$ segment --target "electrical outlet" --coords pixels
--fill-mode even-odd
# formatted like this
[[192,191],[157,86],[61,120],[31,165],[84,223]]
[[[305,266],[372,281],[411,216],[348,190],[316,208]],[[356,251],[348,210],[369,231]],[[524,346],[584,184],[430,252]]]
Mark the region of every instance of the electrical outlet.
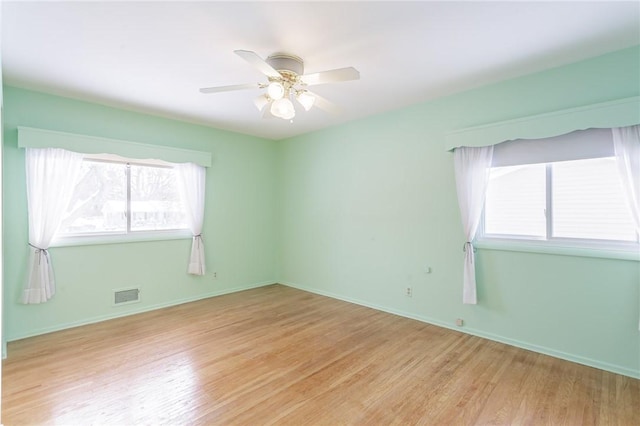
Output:
[[464,323],[463,319],[460,318],[456,319],[456,323],[455,321],[456,326],[461,327],[465,324]]
[[406,287],[405,291],[405,295],[408,297],[412,297],[412,288],[413,287],[410,286]]
[[213,275],[213,279],[217,279],[217,272],[213,272],[212,277]]

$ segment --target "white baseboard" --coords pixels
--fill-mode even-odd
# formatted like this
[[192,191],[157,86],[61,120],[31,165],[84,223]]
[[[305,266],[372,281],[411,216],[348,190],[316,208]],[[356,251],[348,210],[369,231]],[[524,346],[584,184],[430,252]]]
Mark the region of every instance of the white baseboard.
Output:
[[7,337],[7,341],[3,342],[2,357],[6,358],[6,342],[12,341],[66,329],[132,315],[222,295],[279,283],[286,286],[378,310],[464,333],[528,350],[555,357],[561,359],[604,370],[638,379],[640,379],[640,372],[621,366],[600,361],[513,339],[476,329],[455,327],[450,324],[436,319],[399,310],[348,297],[335,293],[327,292],[285,281],[266,281],[222,290],[215,291],[196,296],[144,307],[140,309],[123,313],[116,313],[88,318],[83,320],[61,324],[53,327],[47,327],[35,330],[29,333]]
[[640,379],[640,371],[636,371],[622,366],[599,361],[573,354],[567,353],[550,348],[516,340],[480,330],[465,327],[461,328],[436,319],[406,312],[374,304],[363,300],[350,298],[335,293],[327,292],[285,281],[280,281],[279,283],[290,287],[351,303],[375,309],[381,311],[404,317],[479,337],[547,355],[557,358],[615,373],[638,379]]
[[191,297],[173,300],[163,303],[143,307],[132,311],[113,313],[92,317],[77,321],[60,324],[52,327],[46,327],[34,330],[28,333],[8,336],[6,341],[3,346],[3,357],[6,358],[6,342],[9,342],[39,335],[76,327],[100,322],[113,319],[138,314],[150,311],[191,302],[208,298],[237,292],[269,285],[276,284],[276,281],[266,281],[255,283],[223,290],[219,290]]

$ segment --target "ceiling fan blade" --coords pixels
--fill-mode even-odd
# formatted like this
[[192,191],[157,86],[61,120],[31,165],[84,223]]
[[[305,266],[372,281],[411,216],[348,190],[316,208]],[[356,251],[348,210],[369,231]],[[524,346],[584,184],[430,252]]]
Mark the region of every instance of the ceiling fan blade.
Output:
[[353,80],[357,80],[361,77],[359,71],[352,67],[346,67],[348,68],[343,68],[305,75],[301,76],[301,81],[307,85],[314,85],[330,83]]
[[313,105],[327,112],[334,114],[338,114],[342,112],[342,110],[339,106],[323,97],[315,93],[307,91],[307,93],[315,98]]
[[281,78],[281,74],[265,61],[254,52],[253,51],[239,50],[235,50],[234,53],[241,57],[252,65],[256,68],[261,72],[269,77],[277,78]]
[[204,88],[199,89],[200,92],[205,94],[222,92],[238,90],[251,89],[255,89],[259,88],[259,83],[247,83],[249,84],[244,84],[224,86]]

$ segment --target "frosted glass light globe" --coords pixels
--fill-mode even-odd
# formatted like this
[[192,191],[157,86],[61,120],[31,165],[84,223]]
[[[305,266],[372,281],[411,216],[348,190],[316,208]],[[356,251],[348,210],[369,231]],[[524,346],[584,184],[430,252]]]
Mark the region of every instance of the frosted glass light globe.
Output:
[[274,100],[278,100],[283,98],[285,91],[284,87],[281,83],[277,82],[272,82],[268,85],[267,90],[267,92],[270,98]]
[[281,99],[274,101],[271,107],[271,113],[275,116],[284,119],[292,119],[295,115],[295,110],[293,104],[289,99],[285,98],[281,98]]

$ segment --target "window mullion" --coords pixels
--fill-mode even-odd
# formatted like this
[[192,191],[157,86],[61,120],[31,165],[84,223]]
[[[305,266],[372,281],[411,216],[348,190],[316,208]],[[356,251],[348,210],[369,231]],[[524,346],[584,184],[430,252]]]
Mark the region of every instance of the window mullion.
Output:
[[553,192],[552,194],[553,188],[552,184],[553,174],[552,163],[546,163],[546,181],[545,179],[546,186],[546,209],[545,213],[546,221],[546,239],[548,240],[552,239],[553,235],[553,205],[552,200]]
[[126,167],[126,232],[128,235],[131,231],[131,218],[132,214],[131,203],[131,164],[127,162]]

